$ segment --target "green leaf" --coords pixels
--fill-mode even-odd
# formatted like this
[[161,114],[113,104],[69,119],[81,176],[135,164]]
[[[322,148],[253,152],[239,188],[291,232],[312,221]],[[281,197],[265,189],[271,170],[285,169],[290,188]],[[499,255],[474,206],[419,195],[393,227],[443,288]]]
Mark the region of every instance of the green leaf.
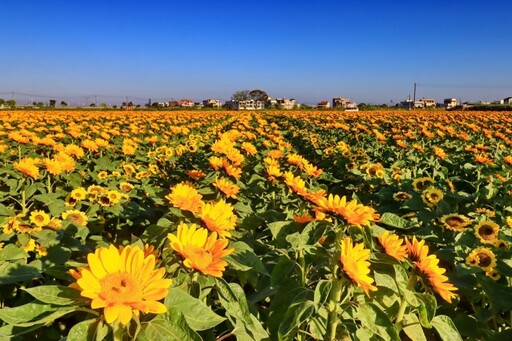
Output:
[[238,284],[225,282],[222,278],[215,278],[215,282],[216,288],[219,294],[220,301],[222,305],[230,315],[238,319],[240,319],[248,323],[251,321],[250,314],[246,298],[242,288]]
[[41,278],[41,271],[35,266],[28,265],[15,263],[10,263],[7,262],[0,264],[0,285],[18,283],[28,281],[37,278]]
[[89,320],[81,321],[73,326],[70,330],[66,338],[66,341],[93,341],[93,332],[91,327],[96,321],[96,319],[91,319]]
[[7,325],[0,327],[0,339],[3,340],[9,340],[13,339],[17,336],[29,333],[33,331],[42,327],[43,326],[41,323],[40,325],[36,325],[30,328],[25,328],[13,325]]
[[189,326],[194,330],[204,330],[212,328],[224,321],[225,319],[215,313],[204,303],[200,300],[191,296],[186,292],[179,288],[171,288],[165,300],[165,305],[170,309],[177,309],[183,314]]
[[54,285],[42,285],[40,286],[24,289],[27,292],[32,296],[41,302],[61,306],[77,304],[82,303],[89,300],[80,295],[80,291],[75,289],[64,286]]
[[287,232],[294,224],[294,222],[286,221],[276,221],[267,224],[270,231],[272,235],[273,239],[278,239],[278,238],[282,233],[287,234]]
[[0,203],[0,216],[13,216],[15,215],[15,211],[12,209]]
[[506,286],[500,283],[498,283],[490,279],[485,278],[480,281],[480,283],[490,301],[499,309],[502,311],[508,311],[512,310],[512,292],[509,286]]
[[269,275],[264,265],[258,256],[254,252],[252,248],[244,242],[239,241],[229,244],[236,250],[228,256],[224,257],[224,261],[225,259],[233,269],[242,271],[246,271],[253,270],[257,272],[266,276],[270,276]]
[[296,263],[289,258],[285,256],[281,256],[278,261],[272,272],[271,277],[271,286],[277,286],[286,281],[294,280],[292,278],[293,274],[296,269]]
[[28,258],[28,254],[21,248],[13,244],[9,244],[4,247],[4,248],[0,250],[0,261],[6,261],[13,260],[24,259]]
[[75,311],[76,307],[58,307],[36,301],[20,306],[11,308],[7,307],[0,309],[0,319],[9,324],[22,327],[31,327],[38,324],[42,324],[53,321],[58,318]]
[[317,284],[315,288],[314,297],[314,303],[318,306],[323,305],[327,300],[332,287],[332,281],[328,280],[320,280]]
[[385,340],[400,340],[398,332],[394,324],[390,320],[387,314],[374,304],[370,303],[366,303],[359,307],[357,315],[361,322],[362,326],[369,330],[378,335]]
[[431,322],[432,325],[436,330],[443,341],[462,341],[462,338],[451,318],[445,315],[438,315],[433,318]]
[[418,307],[419,316],[419,320],[422,326],[426,328],[431,328],[431,322],[435,315],[435,312],[437,308],[437,302],[434,296],[429,294],[415,293],[416,297],[420,303]]
[[417,316],[413,314],[408,314],[404,316],[403,323],[403,330],[406,335],[412,340],[417,341],[425,341],[427,340]]
[[301,301],[293,303],[288,309],[282,321],[279,326],[278,336],[279,340],[285,341],[290,340],[294,340],[296,333],[299,329],[302,323],[309,319],[314,312],[315,308],[315,303],[312,301],[306,300],[308,301]]
[[389,212],[384,212],[386,213],[383,213],[379,221],[381,223],[391,227],[402,229],[408,229],[412,226],[408,220],[404,219],[397,215]]
[[192,341],[199,341],[203,339],[187,325],[186,320],[182,313],[177,309],[173,308],[166,313],[170,320],[160,319],[154,319],[146,324],[144,330],[144,336],[149,340],[169,340]]

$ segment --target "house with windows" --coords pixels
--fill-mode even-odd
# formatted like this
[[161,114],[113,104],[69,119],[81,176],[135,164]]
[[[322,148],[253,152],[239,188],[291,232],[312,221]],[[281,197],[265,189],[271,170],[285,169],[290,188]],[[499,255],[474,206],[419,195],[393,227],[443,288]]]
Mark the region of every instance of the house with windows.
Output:
[[279,98],[276,101],[278,107],[282,109],[290,110],[294,108],[296,105],[297,104],[295,99]]
[[203,105],[204,107],[217,108],[221,107],[221,105],[220,100],[216,99],[205,99],[207,100],[203,100]]
[[178,106],[182,107],[186,107],[190,108],[194,107],[194,102],[192,100],[188,99],[183,99],[178,101]]
[[328,101],[321,101],[317,103],[317,108],[320,109],[325,109],[330,108],[330,102]]
[[499,101],[500,104],[508,105],[512,105],[512,97],[507,97]]
[[263,101],[259,101],[259,100],[256,101],[252,99],[247,99],[249,100],[231,100],[226,102],[226,106],[230,109],[235,110],[260,110],[265,108],[265,105]]

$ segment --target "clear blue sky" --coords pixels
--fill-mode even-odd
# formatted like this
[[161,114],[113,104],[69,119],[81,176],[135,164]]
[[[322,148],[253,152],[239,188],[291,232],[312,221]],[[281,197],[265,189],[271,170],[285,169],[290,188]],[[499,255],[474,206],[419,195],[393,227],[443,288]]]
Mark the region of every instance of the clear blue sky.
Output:
[[512,95],[512,0],[465,1],[244,1],[217,1],[153,0],[95,1],[61,0],[35,1],[13,0],[1,2],[0,98],[8,98],[11,91],[81,100],[86,95],[106,95],[161,99],[191,98],[197,101],[207,98],[228,99],[235,90],[261,88],[273,97],[287,97],[310,103],[334,97],[348,97],[358,102],[377,103],[399,102],[412,94],[414,81],[418,83],[417,97],[435,98],[456,97],[465,100],[494,100]]

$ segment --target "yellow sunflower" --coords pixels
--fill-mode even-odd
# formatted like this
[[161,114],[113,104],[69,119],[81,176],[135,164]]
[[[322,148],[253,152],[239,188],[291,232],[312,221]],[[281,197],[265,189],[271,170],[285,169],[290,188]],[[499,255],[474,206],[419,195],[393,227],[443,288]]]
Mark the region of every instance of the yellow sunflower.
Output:
[[80,188],[73,189],[70,194],[71,197],[77,201],[83,200],[85,199],[87,195],[87,191],[82,187],[78,187]]
[[414,190],[418,191],[422,191],[426,189],[435,183],[434,179],[433,179],[429,177],[423,177],[414,180],[412,185],[413,185]]
[[496,257],[490,248],[484,247],[478,247],[471,252],[466,258],[466,265],[473,267],[478,267],[486,271],[490,270],[496,266]]
[[38,227],[41,227],[49,224],[51,220],[50,216],[42,210],[37,210],[39,211],[35,211],[31,212],[29,220],[32,223]]
[[444,196],[443,192],[439,189],[433,187],[429,187],[423,191],[421,196],[423,201],[428,207],[432,208],[436,206],[443,198]]
[[200,210],[199,215],[201,219],[206,226],[210,231],[218,233],[219,237],[224,238],[232,236],[229,231],[235,229],[237,218],[233,211],[233,206],[222,199],[215,203],[211,203],[203,204]]
[[382,234],[382,235],[378,237],[379,242],[384,249],[387,254],[392,257],[399,261],[405,260],[407,256],[407,248],[405,244],[403,239],[399,238],[399,236],[395,234],[391,234],[388,230]]
[[180,254],[184,259],[184,265],[188,267],[199,271],[207,275],[218,277],[222,277],[222,273],[227,265],[227,262],[222,258],[232,253],[235,249],[226,249],[228,243],[228,239],[218,239],[215,231],[208,236],[208,230],[203,228],[199,228],[194,224],[188,225],[183,223],[178,226],[177,235],[172,234],[168,234],[168,238],[172,249]]
[[453,292],[458,290],[454,285],[448,282],[448,277],[443,275],[446,271],[445,269],[438,266],[440,260],[434,255],[428,255],[429,249],[424,240],[418,241],[414,236],[412,241],[406,240],[407,253],[416,268],[419,272],[430,284],[435,291],[445,300],[450,303],[452,299],[458,295]]
[[214,186],[217,188],[229,198],[236,198],[238,193],[239,193],[240,188],[235,184],[229,180],[225,178],[217,178],[215,181]]
[[393,194],[393,199],[396,201],[404,201],[408,200],[412,198],[412,195],[406,192],[401,191]]
[[498,240],[499,226],[498,224],[490,220],[485,220],[477,224],[474,229],[476,237],[483,243],[487,243],[492,244]]
[[186,183],[181,183],[171,188],[171,193],[164,197],[174,206],[180,208],[181,210],[185,210],[197,213],[202,205],[202,195],[198,193],[196,189],[190,185]]
[[364,248],[364,244],[360,243],[355,245],[350,237],[346,237],[341,243],[341,253],[339,259],[340,263],[342,264],[343,272],[368,295],[370,291],[375,291],[378,289],[371,284],[375,281],[368,275],[370,272],[370,264],[368,260],[370,255],[370,250]]
[[15,162],[13,163],[13,167],[22,173],[36,180],[39,176],[39,169],[36,164],[37,164],[37,160],[29,158],[24,158],[19,161],[20,162]]
[[172,279],[164,279],[165,268],[155,269],[155,255],[144,256],[144,252],[138,247],[124,247],[121,252],[113,244],[108,248],[102,247],[87,256],[89,266],[70,271],[77,282],[72,286],[81,291],[81,296],[91,299],[91,309],[98,309],[103,308],[103,312],[106,322],[111,324],[117,321],[124,325],[128,324],[134,315],[138,317],[140,312],[157,314],[167,312],[167,307],[158,301],[166,297],[168,293],[168,289],[172,283]]
[[88,221],[88,217],[85,213],[78,210],[70,210],[63,212],[61,216],[63,220],[70,219],[71,223],[77,226],[86,226]]
[[471,224],[471,220],[465,216],[460,214],[452,213],[454,214],[449,214],[445,215],[440,218],[439,219],[442,224],[443,228],[456,232],[462,232],[466,230],[468,225]]

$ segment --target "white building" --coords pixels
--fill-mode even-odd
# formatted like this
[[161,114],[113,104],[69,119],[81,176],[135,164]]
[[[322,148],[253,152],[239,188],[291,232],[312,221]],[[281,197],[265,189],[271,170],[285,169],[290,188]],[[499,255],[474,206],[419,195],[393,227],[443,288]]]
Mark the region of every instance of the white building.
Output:
[[234,110],[260,110],[265,108],[264,102],[262,101],[255,101],[252,99],[248,99],[250,100],[243,100],[239,101],[235,100],[227,101],[226,104],[227,107]]
[[444,99],[444,105],[446,110],[450,110],[455,108],[458,104],[457,99],[455,98],[446,98],[448,99]]
[[296,105],[296,101],[295,99],[279,98],[277,100],[277,104],[280,108],[284,109],[289,110],[293,109]]
[[221,105],[220,100],[216,99],[205,99],[207,100],[203,100],[203,106],[206,107],[219,108]]

